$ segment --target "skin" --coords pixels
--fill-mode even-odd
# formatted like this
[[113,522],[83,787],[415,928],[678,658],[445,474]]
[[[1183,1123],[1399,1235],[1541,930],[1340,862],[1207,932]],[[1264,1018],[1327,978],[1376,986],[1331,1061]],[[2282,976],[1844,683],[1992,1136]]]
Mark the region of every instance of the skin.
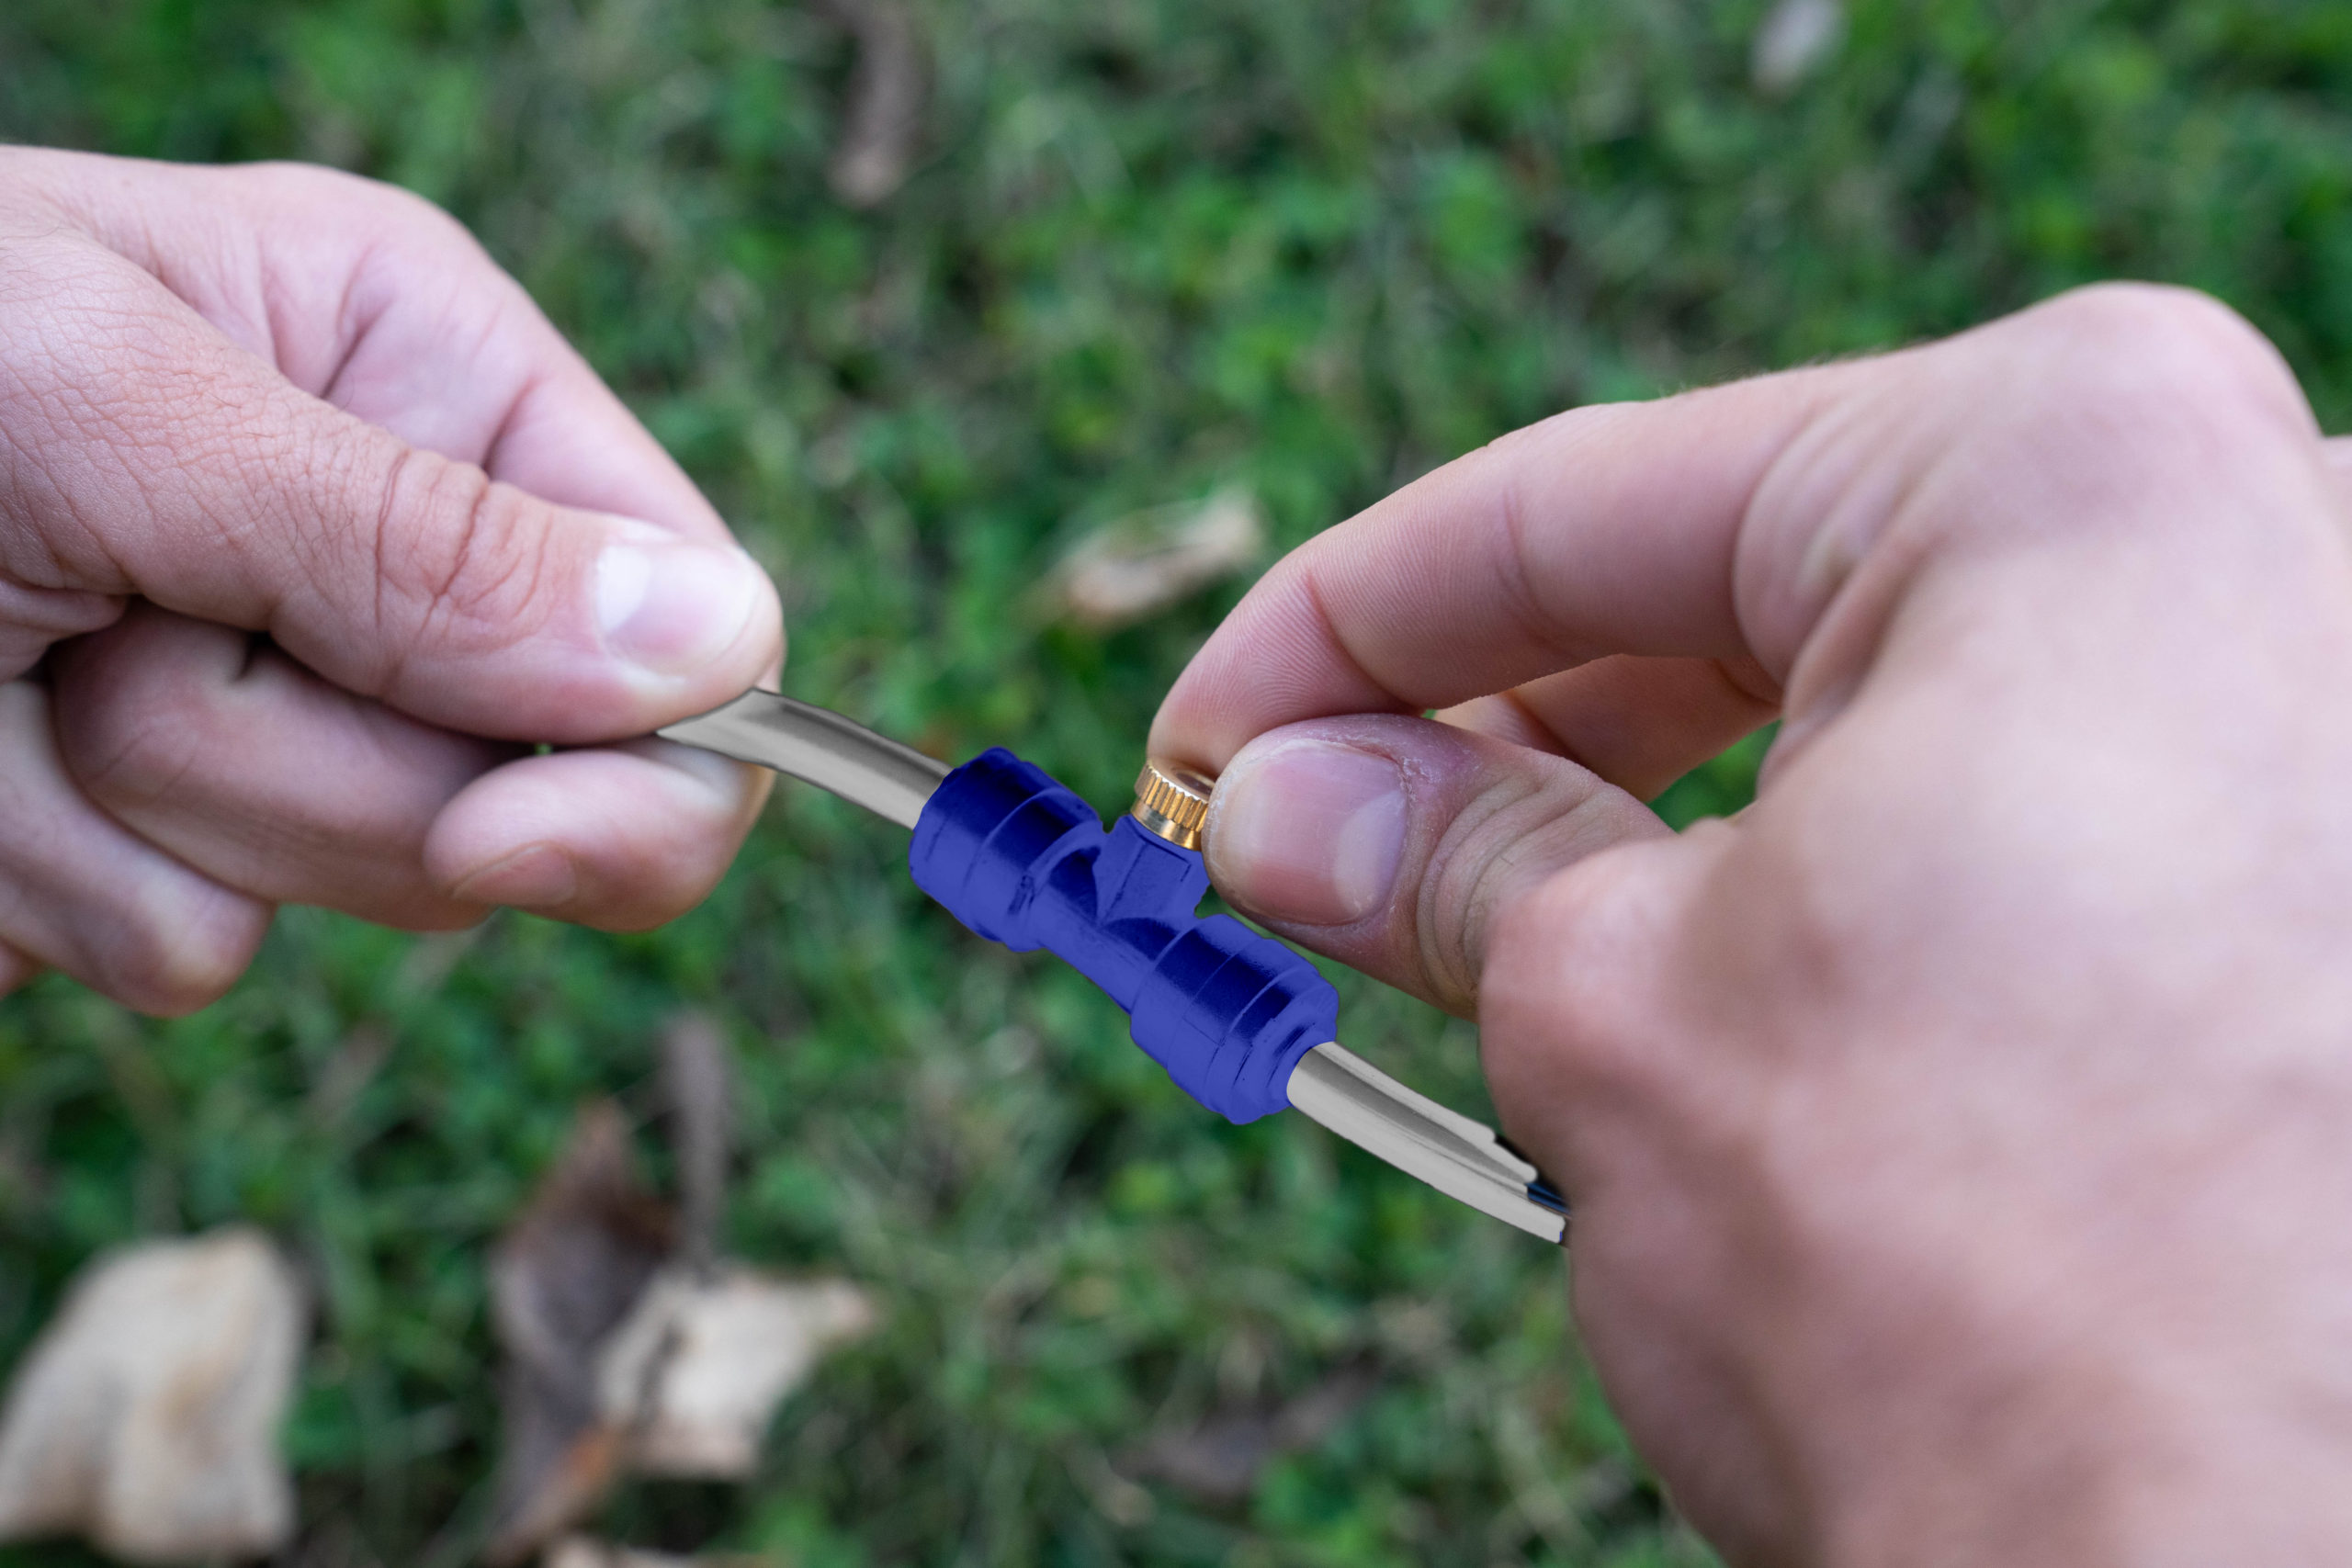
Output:
[[644,735],[735,695],[780,667],[783,626],[775,591],[689,481],[516,287],[446,214],[392,188],[309,167],[187,168],[28,149],[0,149],[0,994],[52,967],[141,1010],[175,1014],[215,998],[245,969],[278,903],[317,904],[411,930],[461,927],[506,904],[613,930],[651,927],[698,903],[723,872],[763,798],[763,774]]
[[[2248,325],[2200,296],[2109,287],[2075,294],[1939,344],[1634,405],[1581,409],[1502,438],[1312,541],[1269,573],[1192,663],[1159,716],[1152,749],[1219,775],[1206,851],[1219,889],[1280,933],[1475,1018],[1504,1125],[1568,1194],[1576,1313],[1613,1404],[1689,1517],[1736,1564],[2323,1563],[2352,1556],[2352,511],[2332,452],[2285,366]],[[1640,801],[1776,713],[1784,722],[1750,809],[1675,836]]]

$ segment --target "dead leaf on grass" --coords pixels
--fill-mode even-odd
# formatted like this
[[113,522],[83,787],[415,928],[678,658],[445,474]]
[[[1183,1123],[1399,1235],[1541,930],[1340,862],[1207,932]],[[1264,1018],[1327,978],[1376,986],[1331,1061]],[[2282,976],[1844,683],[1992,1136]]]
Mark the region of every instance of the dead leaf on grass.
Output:
[[1228,1506],[1249,1498],[1265,1467],[1280,1456],[1314,1448],[1340,1426],[1376,1389],[1381,1376],[1375,1366],[1361,1363],[1338,1371],[1305,1393],[1284,1403],[1219,1409],[1187,1431],[1167,1434],[1129,1453],[1122,1466],[1134,1477],[1161,1481],[1204,1501]]
[[695,1560],[672,1554],[643,1551],[585,1537],[569,1535],[549,1547],[541,1557],[541,1568],[695,1568]]
[[605,1418],[595,1362],[602,1342],[628,1317],[647,1286],[673,1253],[674,1214],[642,1185],[635,1168],[621,1112],[608,1101],[583,1108],[564,1154],[498,1246],[490,1269],[494,1324],[507,1359],[501,1398],[504,1427],[495,1524],[487,1554],[493,1562],[514,1562],[587,1514],[618,1472],[623,1434]]
[[390,1032],[374,1021],[364,1021],[355,1026],[324,1061],[313,1077],[306,1106],[309,1119],[314,1127],[330,1130],[339,1124],[390,1058],[394,1045]]
[[567,1149],[500,1245],[491,1270],[495,1323],[508,1362],[502,1395],[506,1427],[496,1524],[487,1554],[493,1562],[514,1562],[581,1522],[623,1473],[734,1480],[752,1473],[766,1426],[778,1403],[807,1378],[826,1350],[868,1330],[876,1315],[867,1296],[842,1280],[783,1280],[716,1258],[715,1240],[723,1210],[731,1082],[723,1037],[707,1019],[681,1014],[663,1033],[663,1072],[686,1215],[684,1224],[639,1181],[621,1112],[608,1101],[584,1108]]
[[607,1341],[598,1362],[604,1409],[628,1432],[625,1462],[637,1474],[742,1480],[754,1472],[765,1427],[780,1400],[803,1382],[827,1350],[869,1332],[877,1315],[866,1293],[842,1280],[787,1280],[724,1264],[710,1274],[677,1268],[655,1279],[629,1319]]
[[1776,97],[1792,91],[1828,59],[1843,39],[1846,19],[1842,0],[1779,0],[1759,26],[1754,37],[1751,57],[1751,77],[1758,90]]
[[662,1075],[672,1114],[671,1139],[674,1152],[683,1214],[681,1249],[687,1263],[699,1269],[711,1267],[717,1256],[718,1232],[722,1217],[731,1134],[733,1087],[724,1035],[715,1021],[703,1012],[686,1011],[674,1016],[662,1035]]
[[911,165],[921,130],[927,87],[922,41],[912,13],[902,0],[827,0],[827,8],[854,36],[857,44],[839,139],[828,169],[828,181],[837,197],[853,208],[871,209],[900,187]]
[[293,1532],[293,1497],[277,1439],[307,1326],[306,1293],[297,1274],[259,1230],[235,1225],[194,1239],[140,1243],[103,1255],[86,1267],[17,1370],[0,1424],[0,1540],[75,1531],[112,1556],[137,1562],[170,1563],[265,1555],[283,1545]]
[[1154,508],[1115,520],[1091,532],[1064,556],[1047,580],[1047,592],[1060,615],[1094,630],[1108,630],[1148,618],[1211,583],[1250,569],[1261,558],[1265,543],[1263,524],[1254,499],[1243,491],[1226,491],[1200,502]]
[[582,1536],[563,1537],[541,1557],[541,1568],[785,1568],[779,1559],[736,1553],[686,1557],[673,1554],[641,1551]]

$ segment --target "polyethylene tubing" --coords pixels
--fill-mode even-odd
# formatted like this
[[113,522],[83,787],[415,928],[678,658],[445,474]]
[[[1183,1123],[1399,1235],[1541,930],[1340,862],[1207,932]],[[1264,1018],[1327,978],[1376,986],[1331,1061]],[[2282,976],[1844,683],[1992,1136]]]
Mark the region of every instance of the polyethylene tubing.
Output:
[[1105,830],[1089,805],[1043,771],[998,748],[954,770],[826,710],[756,691],[708,714],[662,729],[662,736],[799,777],[914,829],[909,866],[916,883],[976,933],[1021,952],[1046,948],[1080,970],[1129,1014],[1132,1038],[1194,1100],[1239,1124],[1295,1104],[1315,1120],[1453,1197],[1552,1241],[1565,1239],[1565,1208],[1533,1167],[1500,1143],[1491,1130],[1423,1098],[1336,1045],[1337,990],[1300,954],[1228,917],[1195,914],[1208,884],[1202,854],[1159,838],[1128,817]]
[[1021,952],[1044,947],[1082,971],[1130,1015],[1132,1038],[1194,1099],[1239,1124],[1285,1108],[1290,1072],[1305,1053],[1337,1035],[1337,991],[1305,958],[1229,917],[1195,915],[1208,882],[1201,854],[1168,843],[1125,817],[1107,832],[1091,807],[1043,771],[998,748],[954,771],[827,710],[765,693],[752,693],[713,713],[664,730],[662,734],[798,776],[913,829],[909,866],[916,883],[976,933]]

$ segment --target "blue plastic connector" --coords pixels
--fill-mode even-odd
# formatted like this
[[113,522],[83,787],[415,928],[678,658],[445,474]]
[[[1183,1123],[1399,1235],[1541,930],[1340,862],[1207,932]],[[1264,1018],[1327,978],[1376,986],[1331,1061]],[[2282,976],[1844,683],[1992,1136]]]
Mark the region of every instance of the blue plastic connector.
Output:
[[976,933],[1019,952],[1046,948],[1080,970],[1130,1015],[1132,1037],[1192,1098],[1239,1124],[1285,1108],[1291,1073],[1302,1055],[1336,1036],[1338,992],[1305,958],[1229,917],[1195,914],[1208,880],[1201,853],[1167,842],[1124,816],[1108,831],[1083,800],[1041,770],[997,748],[947,774],[922,809],[909,853],[916,884]]

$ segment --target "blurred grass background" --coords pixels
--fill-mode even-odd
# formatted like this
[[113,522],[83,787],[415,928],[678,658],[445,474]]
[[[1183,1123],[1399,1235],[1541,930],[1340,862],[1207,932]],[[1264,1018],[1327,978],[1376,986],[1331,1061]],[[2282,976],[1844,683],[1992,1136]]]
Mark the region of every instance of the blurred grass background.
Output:
[[[1158,696],[1241,585],[1114,635],[1057,627],[1031,610],[1030,587],[1072,534],[1135,509],[1247,485],[1290,545],[1452,455],[1554,410],[1945,333],[2086,279],[2139,275],[2211,288],[2273,334],[2332,424],[2352,410],[2352,6],[2312,0],[1864,0],[1811,76],[1777,94],[1752,78],[1758,0],[926,0],[915,9],[933,79],[913,177],[875,211],[852,211],[826,185],[854,50],[834,12],[791,0],[10,0],[0,7],[0,136],[185,160],[311,157],[401,183],[462,215],[678,454],[785,584],[795,644],[786,686],[955,757],[1006,741],[1114,808]],[[681,1003],[708,1009],[732,1036],[746,1103],[731,1246],[776,1267],[849,1271],[888,1303],[888,1325],[786,1405],[755,1487],[633,1486],[602,1521],[640,1545],[730,1546],[799,1563],[1702,1563],[1631,1461],[1569,1339],[1558,1259],[1288,1118],[1231,1130],[1179,1097],[1082,982],[966,938],[906,884],[901,833],[790,786],[709,906],[660,933],[616,940],[504,916],[468,937],[416,940],[290,911],[247,983],[198,1018],[157,1024],[50,981],[0,1003],[0,1359],[13,1359],[93,1248],[249,1216],[271,1226],[312,1274],[321,1321],[287,1440],[301,1480],[304,1565],[456,1562],[477,1540],[495,1441],[484,1251],[594,1092],[651,1114],[654,1029]],[[1381,1387],[1327,1442],[1271,1465],[1247,1503],[1224,1509],[1118,1480],[1119,1451],[1224,1402],[1278,1396],[1370,1358]],[[1472,1030],[1357,982],[1343,1010],[1354,1046],[1458,1106],[1482,1108]],[[1737,807],[1753,774],[1752,743],[1668,796],[1674,819]],[[0,1551],[10,1566],[85,1561],[46,1546]]]

